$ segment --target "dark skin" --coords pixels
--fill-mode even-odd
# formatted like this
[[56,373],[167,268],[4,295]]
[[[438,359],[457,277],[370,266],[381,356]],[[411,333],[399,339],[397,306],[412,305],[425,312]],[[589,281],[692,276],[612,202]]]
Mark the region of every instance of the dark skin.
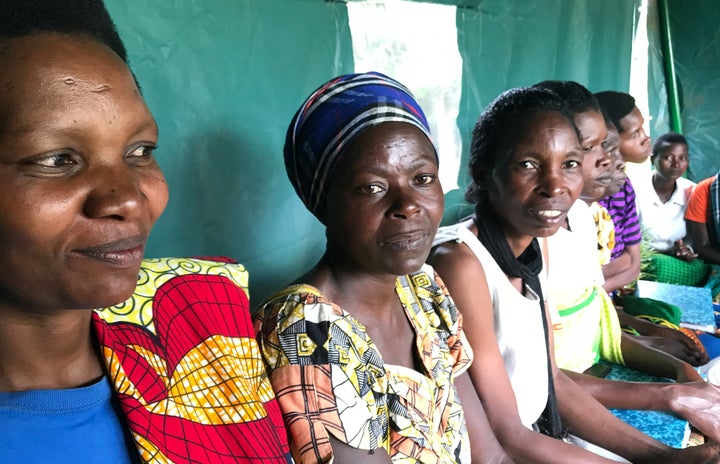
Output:
[[[704,222],[697,222],[686,218],[686,223],[688,234],[692,239],[695,250],[702,259],[707,263],[716,264],[720,264],[720,250],[715,248],[711,240],[711,230],[714,227],[712,221]],[[698,188],[691,197],[690,203],[693,203],[696,196],[702,193]],[[710,203],[710,199],[708,197],[708,207]]]
[[[563,224],[569,208],[579,195],[582,185],[582,175],[579,168],[582,157],[575,131],[561,116],[554,113],[540,113],[528,122],[523,139],[517,143],[508,159],[499,159],[493,167],[488,168],[474,181],[487,189],[491,204],[499,216],[509,245],[515,255],[520,255],[535,237],[551,235]],[[607,463],[612,462],[587,451],[529,430],[522,425],[515,398],[494,331],[493,302],[482,265],[469,247],[462,243],[448,242],[435,248],[429,261],[444,277],[446,283],[465,319],[465,330],[477,356],[470,368],[470,376],[484,406],[493,429],[504,448],[518,462],[549,463]],[[550,358],[560,412],[565,425],[576,435],[584,437],[637,463],[678,462],[705,462],[690,454],[700,451],[676,451],[642,434],[616,418],[604,407],[556,367],[552,353]],[[551,204],[561,212],[559,216],[538,213],[538,205]],[[702,456],[717,457],[717,450],[709,448],[702,450]],[[508,278],[518,291],[523,291],[520,279]],[[462,224],[476,235],[477,229],[472,220]],[[555,349],[550,336],[550,354]]]
[[644,118],[639,108],[635,107],[632,111],[619,120],[620,127],[618,127],[621,139],[620,148],[623,158],[626,162],[643,163],[651,155],[652,149],[650,137],[646,133],[643,128],[644,122]]
[[[709,361],[707,354],[699,351],[693,342],[681,332],[658,325],[635,317],[619,309],[618,316],[622,324],[634,327],[645,336],[634,336],[633,341],[628,347],[644,349],[652,349],[679,359],[675,361],[663,362],[664,367],[660,370],[656,371],[656,375],[681,380],[699,380],[697,373],[688,369],[685,363],[695,366],[703,365]],[[609,126],[607,138],[603,144],[605,150],[612,159],[611,172],[614,173],[605,193],[601,193],[596,189],[590,189],[584,188],[581,197],[588,205],[606,196],[616,193],[626,177],[623,170],[624,164],[619,152],[619,136],[614,126]],[[620,398],[629,399],[631,395],[609,395],[604,399],[592,394],[609,407],[634,409],[626,403],[610,403],[606,401],[615,401]],[[584,171],[585,185],[593,185],[592,181],[588,182],[586,170]],[[667,409],[667,403],[663,404],[659,409]],[[631,336],[623,334],[624,339]],[[642,367],[638,370],[644,371]]]
[[612,196],[620,190],[624,184],[627,178],[625,171],[625,163],[619,150],[620,142],[620,137],[618,132],[614,125],[610,124],[607,128],[608,132],[608,136],[602,146],[612,159],[610,170],[611,174],[611,180],[608,185],[604,196]]
[[[327,249],[319,263],[297,281],[314,285],[329,299],[347,311],[364,326],[387,364],[396,365],[423,372],[415,354],[415,335],[396,292],[396,277],[419,270],[426,259],[443,212],[443,194],[437,175],[437,163],[432,145],[416,127],[402,123],[384,123],[367,129],[355,139],[341,156],[330,185],[325,213],[319,216],[327,228]],[[456,386],[465,410],[474,463],[511,463],[494,437],[468,375],[464,373],[456,378]],[[370,452],[353,448],[330,436],[336,463],[390,463],[390,459],[384,448]]]
[[4,41],[0,64],[4,70],[0,79],[0,258],[4,266],[0,284],[0,391],[72,388],[92,383],[104,373],[91,333],[91,308],[114,305],[127,299],[134,290],[148,233],[166,205],[168,193],[164,178],[151,153],[157,141],[157,127],[138,90],[127,66],[109,48],[86,38],[63,35],[37,34]]
[[[652,162],[655,169],[652,178],[652,185],[658,196],[663,203],[667,203],[677,188],[677,179],[683,176],[689,165],[688,150],[687,144],[679,143],[663,146],[658,155],[652,158]],[[693,252],[684,242],[685,241],[681,239],[676,241],[671,249],[666,253],[686,261],[691,261],[699,255]]]
[[580,195],[581,199],[592,198],[604,195],[611,180],[611,159],[603,145],[608,137],[608,131],[601,113],[594,110],[576,114],[574,120],[580,134],[580,143],[584,154],[583,161],[583,189]]
[[[600,129],[606,127],[601,115],[595,112],[576,114],[575,121],[580,133],[582,147],[585,140],[602,140],[596,144],[603,147],[600,151],[602,156],[583,148],[583,189],[579,197],[589,204],[604,197],[611,179],[611,152],[617,149],[619,138],[614,128]],[[681,381],[701,380],[700,376],[690,365],[635,339],[629,335],[623,334],[623,354],[629,366],[644,372]],[[625,409],[637,409],[633,406],[640,399],[630,394],[620,395],[613,389],[625,387],[617,382],[602,383],[596,388],[596,378],[566,371],[575,381],[592,389],[593,396],[606,406]],[[651,391],[640,389],[639,394],[648,395]],[[667,410],[667,402],[662,407]],[[585,167],[589,162],[591,169]]]
[[[583,153],[574,130],[564,118],[554,113],[540,113],[527,123],[526,137],[518,142],[506,159],[499,159],[494,167],[486,169],[476,182],[487,190],[491,203],[499,214],[507,240],[514,254],[518,256],[530,243],[534,236],[552,235],[565,221],[567,212],[581,191],[582,185],[581,165]],[[476,358],[470,369],[470,375],[486,411],[493,429],[504,448],[517,462],[558,463],[600,463],[611,462],[578,448],[529,430],[521,422],[513,389],[505,367],[495,334],[492,299],[483,267],[467,245],[449,242],[434,248],[429,261],[442,275],[459,309],[463,312],[466,334],[474,349]],[[478,230],[472,220],[463,223],[475,236]],[[522,291],[522,282],[516,278],[508,278],[518,291]],[[558,379],[565,375],[553,366],[553,375]],[[577,392],[578,388],[569,383],[567,392]],[[573,403],[582,409],[587,405],[581,400]],[[564,418],[572,416],[571,407],[565,411]],[[557,216],[550,211],[560,211]]]
[[715,249],[710,239],[710,235],[707,228],[713,226],[709,223],[701,223],[690,220],[686,220],[687,227],[689,235],[692,237],[694,249],[703,260],[707,263],[716,264],[720,264],[720,250]]
[[[637,318],[619,310],[618,314],[621,324],[633,327],[646,337],[637,339],[647,346],[672,355],[694,366],[702,365],[708,362],[707,354],[700,352],[689,338],[680,332]],[[650,140],[642,129],[643,119],[637,108],[620,121],[625,130],[619,136],[619,140],[615,138],[616,130],[612,127],[608,128],[609,136],[606,142],[607,149],[616,160],[615,165],[616,178],[609,186],[606,195],[612,195],[620,189],[619,181],[624,177],[621,173],[622,164],[627,160],[644,161],[650,149]],[[621,256],[604,266],[603,271],[606,281],[604,288],[609,291],[619,290],[636,278],[640,268],[640,246],[636,245],[626,248]],[[659,162],[655,169],[666,173],[658,176],[657,182],[663,192],[667,192],[671,186],[674,190],[675,175],[670,184],[669,178],[676,173],[668,172],[676,168],[665,169]],[[695,256],[681,240],[670,252],[682,259],[693,259]],[[615,146],[624,148],[627,154],[619,153],[620,159],[615,151]],[[690,234],[690,224],[687,230]]]
[[[639,109],[635,107],[632,111],[620,119],[618,128],[620,137],[620,152],[625,162],[642,163],[650,156],[652,148],[650,139],[643,129],[644,119]],[[602,267],[605,280],[604,288],[609,292],[618,290],[628,285],[638,277],[641,263],[640,256],[640,244],[626,246],[621,255]]]
[[605,278],[605,283],[602,287],[610,293],[623,288],[636,280],[639,274],[641,262],[640,259],[640,244],[634,245],[627,245],[620,256],[614,259],[603,267],[603,274]]

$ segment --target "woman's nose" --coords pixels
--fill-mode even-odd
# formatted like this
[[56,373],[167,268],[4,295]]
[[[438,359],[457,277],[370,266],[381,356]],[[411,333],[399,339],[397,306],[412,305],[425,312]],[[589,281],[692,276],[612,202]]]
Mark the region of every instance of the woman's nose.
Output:
[[552,197],[561,193],[566,187],[564,177],[558,169],[546,169],[542,171],[539,181],[538,190],[541,195]]
[[102,166],[88,172],[94,179],[93,186],[85,200],[84,211],[87,216],[93,218],[112,218],[120,220],[125,220],[137,214],[142,208],[144,204],[144,195],[140,188],[140,183],[136,174],[131,167],[127,166],[116,167]]
[[393,193],[391,207],[389,211],[393,218],[407,219],[411,217],[420,210],[420,203],[413,189],[409,188],[399,188]]
[[601,152],[602,154],[596,162],[596,167],[607,169],[609,170],[612,163],[612,157],[610,152],[606,150],[603,149]]

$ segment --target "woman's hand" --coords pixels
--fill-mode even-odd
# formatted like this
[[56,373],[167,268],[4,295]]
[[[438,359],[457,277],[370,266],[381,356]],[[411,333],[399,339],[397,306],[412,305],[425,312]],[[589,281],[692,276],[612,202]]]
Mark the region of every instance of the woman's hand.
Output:
[[720,441],[720,388],[712,384],[701,381],[697,381],[674,386],[675,393],[671,402],[671,408],[673,412],[688,420],[691,424],[712,440]]
[[670,464],[715,464],[720,463],[720,443],[713,441],[701,446],[694,446],[682,449],[673,449],[670,456],[669,456],[661,461]]

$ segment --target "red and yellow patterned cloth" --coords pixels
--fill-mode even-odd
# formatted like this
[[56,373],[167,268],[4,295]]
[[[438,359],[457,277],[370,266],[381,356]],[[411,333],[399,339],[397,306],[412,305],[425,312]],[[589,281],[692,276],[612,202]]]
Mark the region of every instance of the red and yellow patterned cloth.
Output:
[[94,326],[101,351],[122,411],[142,461],[157,463],[291,463],[282,418],[261,358],[250,320],[247,286],[248,275],[242,265],[206,260],[179,258],[146,259],[141,268],[138,286],[132,298],[119,305],[94,311]]
[[381,355],[361,324],[348,313],[321,295],[319,290],[307,285],[292,286],[273,296],[261,307],[256,317],[256,328],[261,349],[287,425],[291,450],[297,463],[331,462],[333,456],[329,435],[352,447],[365,450],[385,448],[394,463],[469,463],[469,443],[463,414],[453,379],[466,370],[473,357],[463,334],[460,315],[440,279],[432,279],[433,272],[429,265],[425,270],[397,278],[396,291],[416,336],[415,352],[422,365],[421,372],[404,367],[384,364]]

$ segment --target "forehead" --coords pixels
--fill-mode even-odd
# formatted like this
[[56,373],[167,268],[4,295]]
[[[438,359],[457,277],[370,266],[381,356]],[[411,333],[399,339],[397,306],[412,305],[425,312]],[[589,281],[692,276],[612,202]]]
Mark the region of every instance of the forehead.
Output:
[[620,136],[617,130],[613,126],[609,126],[611,127],[608,127],[608,134],[606,140],[607,144],[611,146],[615,146],[615,145],[620,143]]
[[678,153],[683,153],[687,152],[688,148],[686,144],[679,142],[674,143],[669,143],[664,146],[662,152],[663,154]]
[[544,111],[536,113],[527,119],[521,126],[521,135],[517,141],[516,148],[523,145],[534,144],[546,145],[555,143],[559,137],[565,138],[569,137],[574,146],[578,142],[576,133],[571,122],[566,119],[562,114],[552,111]]
[[18,114],[22,114],[26,124],[33,124],[34,119],[45,116],[50,112],[62,112],[66,115],[74,110],[82,110],[84,103],[102,101],[124,102],[144,105],[131,73],[123,61],[107,47],[88,38],[55,34],[38,34],[6,40],[3,44],[4,51],[0,56],[0,65],[4,71],[0,75],[0,123],[5,130],[17,120]]
[[385,162],[385,158],[402,146],[404,156],[403,160],[408,162],[417,161],[432,161],[437,163],[434,147],[425,134],[412,124],[399,122],[385,122],[366,129],[349,144],[340,158],[338,169],[344,168],[355,169],[369,162],[377,164]]
[[583,137],[588,136],[583,133],[583,128],[586,128],[594,130],[600,130],[601,127],[603,130],[607,130],[602,114],[595,110],[591,110],[575,114],[574,121],[581,133]]
[[640,128],[644,122],[644,119],[640,111],[637,107],[635,107],[631,112],[619,120],[620,124],[624,132],[632,132]]

